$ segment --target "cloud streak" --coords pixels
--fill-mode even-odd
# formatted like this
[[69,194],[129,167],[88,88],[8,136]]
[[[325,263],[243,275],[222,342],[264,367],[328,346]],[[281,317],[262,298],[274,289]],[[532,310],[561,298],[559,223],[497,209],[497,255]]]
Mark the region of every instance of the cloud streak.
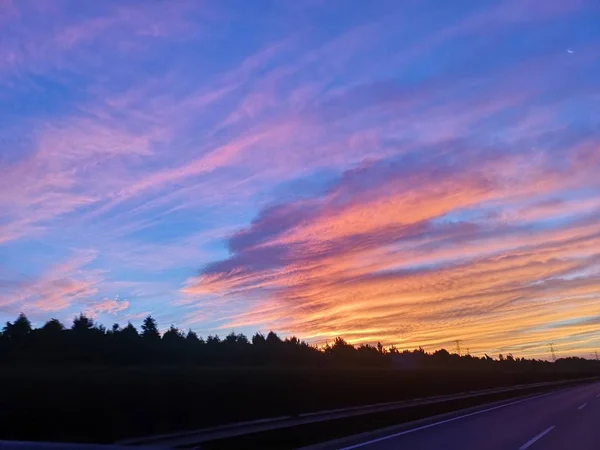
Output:
[[593,19],[599,11],[594,1],[540,3],[535,1],[467,2],[449,9],[441,0],[407,5],[392,1],[350,5],[271,3],[261,11],[249,3],[232,10],[221,2],[108,2],[88,6],[67,0],[49,3],[6,1],[0,13],[0,121],[0,312],[8,318],[17,311],[68,314],[84,311],[105,319],[138,318],[149,312],[167,322],[194,326],[202,335],[236,328],[246,332],[270,328],[321,343],[339,334],[351,340],[436,348],[460,337],[472,350],[541,356],[548,338],[581,355],[595,344],[587,318],[597,317],[599,182],[600,97],[597,88],[600,35]]
[[[450,154],[446,145],[427,149],[428,157],[413,158],[409,155],[396,161],[382,161],[346,172],[324,196],[265,209],[248,229],[238,232],[229,239],[230,258],[206,266],[201,276],[190,281],[184,291],[190,296],[217,295],[255,299],[258,306],[224,324],[224,329],[257,323],[322,339],[335,334],[349,334],[355,342],[372,342],[384,336],[389,344],[438,345],[449,342],[452,336],[422,338],[419,329],[463,330],[465,324],[473,326],[484,318],[505,322],[508,312],[536,310],[536,318],[549,313],[559,300],[565,305],[578,302],[581,296],[593,295],[597,284],[599,227],[593,222],[600,212],[594,198],[586,198],[566,211],[553,207],[540,207],[524,221],[523,215],[507,221],[501,211],[524,198],[546,198],[579,186],[585,179],[592,185],[594,168],[578,163],[589,144],[576,142],[561,151],[573,161],[569,170],[553,168],[554,153],[537,155],[536,165],[523,177],[519,176],[526,164],[521,151],[475,150],[453,146]],[[492,321],[477,334],[471,331],[469,338],[484,341],[496,324]],[[567,213],[576,217],[565,229],[551,223]],[[500,329],[518,331],[526,326],[514,320]],[[470,220],[474,211],[485,208],[488,212]]]
[[11,309],[20,308],[31,314],[38,315],[42,312],[55,312],[64,310],[97,294],[98,290],[97,286],[102,281],[103,275],[102,270],[85,269],[96,257],[96,253],[92,251],[81,251],[75,253],[72,257],[63,262],[54,264],[41,275],[31,278],[25,278],[6,287],[0,294],[0,303],[3,307]]

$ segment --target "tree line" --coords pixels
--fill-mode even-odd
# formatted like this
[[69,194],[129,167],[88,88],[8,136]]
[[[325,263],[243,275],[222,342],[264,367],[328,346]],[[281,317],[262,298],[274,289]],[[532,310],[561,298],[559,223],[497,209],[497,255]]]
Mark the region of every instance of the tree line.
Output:
[[447,368],[482,369],[504,368],[513,370],[548,371],[557,369],[579,371],[600,371],[600,361],[579,358],[562,358],[553,363],[547,361],[514,357],[510,354],[493,358],[487,355],[481,357],[453,354],[444,349],[429,354],[422,349],[400,351],[395,347],[385,348],[380,342],[376,345],[363,344],[354,347],[339,336],[332,343],[319,348],[293,336],[283,339],[272,331],[265,335],[259,332],[249,338],[243,334],[231,333],[222,338],[216,335],[210,335],[204,339],[191,330],[184,332],[172,325],[161,335],[156,320],[150,316],[145,318],[139,331],[130,321],[124,328],[117,324],[107,328],[83,314],[75,317],[70,327],[65,327],[58,319],[51,319],[39,328],[33,328],[25,314],[21,313],[13,322],[6,322],[0,335],[0,364],[23,363],[46,363],[110,365],[179,364],[211,366],[286,366],[329,367],[351,366],[362,367],[391,367],[402,369]]

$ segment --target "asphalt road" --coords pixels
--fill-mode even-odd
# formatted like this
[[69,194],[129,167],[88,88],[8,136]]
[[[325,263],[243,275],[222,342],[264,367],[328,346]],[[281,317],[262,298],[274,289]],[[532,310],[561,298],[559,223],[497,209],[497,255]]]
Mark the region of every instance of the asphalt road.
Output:
[[522,450],[600,450],[600,382],[552,392],[533,397],[488,406],[481,409],[431,422],[385,435],[374,435],[357,442],[347,443],[336,447],[342,450],[362,449],[367,450],[439,450],[503,450],[507,449]]

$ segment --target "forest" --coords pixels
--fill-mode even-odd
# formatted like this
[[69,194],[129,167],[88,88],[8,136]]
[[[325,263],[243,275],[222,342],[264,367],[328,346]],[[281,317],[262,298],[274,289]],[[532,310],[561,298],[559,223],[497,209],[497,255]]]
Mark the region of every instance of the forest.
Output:
[[[147,316],[139,330],[131,324],[106,328],[85,315],[76,316],[68,328],[53,318],[39,328],[33,328],[27,317],[22,314],[13,321],[6,323],[0,336],[0,384],[6,387],[0,402],[1,439],[112,442],[119,439],[284,415],[497,387],[557,380],[573,380],[600,374],[599,361],[565,357],[554,362],[501,355],[494,357],[451,354],[444,349],[429,353],[422,349],[402,350],[376,345],[352,346],[340,337],[320,349],[293,337],[282,339],[273,332],[251,336],[231,333],[224,337],[212,336],[202,339],[192,331],[185,333],[172,326],[162,335],[155,320]],[[410,414],[431,414],[429,409]],[[461,403],[446,408],[468,406]]]
[[340,337],[320,348],[294,337],[281,338],[272,331],[267,334],[257,333],[250,338],[233,332],[222,338],[216,335],[209,335],[205,340],[189,329],[186,334],[172,324],[161,336],[157,322],[150,316],[145,318],[139,330],[129,322],[124,328],[116,323],[109,329],[83,314],[75,317],[70,327],[66,327],[56,319],[50,319],[41,328],[33,328],[28,318],[22,313],[12,322],[7,322],[0,333],[0,361],[4,364],[26,363],[30,364],[105,365],[109,366],[164,365],[188,365],[220,367],[272,366],[295,367],[371,367],[405,369],[450,368],[475,369],[507,369],[513,371],[574,371],[587,370],[592,371],[600,369],[600,361],[573,357],[559,359],[555,362],[515,357],[511,354],[492,357],[487,354],[481,357],[451,353],[442,348],[430,354],[421,349],[400,351],[395,347],[384,348],[383,344],[353,346]]

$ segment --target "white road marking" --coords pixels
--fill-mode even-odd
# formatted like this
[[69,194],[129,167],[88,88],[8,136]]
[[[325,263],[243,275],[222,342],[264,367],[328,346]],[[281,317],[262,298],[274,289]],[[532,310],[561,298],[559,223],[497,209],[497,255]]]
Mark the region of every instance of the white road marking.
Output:
[[583,404],[578,407],[578,410],[580,410],[584,408],[586,405],[587,407],[587,402]]
[[371,440],[363,442],[339,449],[340,450],[350,450],[358,448],[378,442],[390,439],[415,432],[458,420],[492,411],[531,400],[539,398],[552,394],[557,392],[550,392],[536,396],[519,400],[489,408],[460,416],[444,420],[412,429],[396,433]]
[[531,439],[520,447],[519,446],[519,450],[524,450],[531,446],[533,444],[551,431],[555,428],[555,426],[551,426],[542,432]]

